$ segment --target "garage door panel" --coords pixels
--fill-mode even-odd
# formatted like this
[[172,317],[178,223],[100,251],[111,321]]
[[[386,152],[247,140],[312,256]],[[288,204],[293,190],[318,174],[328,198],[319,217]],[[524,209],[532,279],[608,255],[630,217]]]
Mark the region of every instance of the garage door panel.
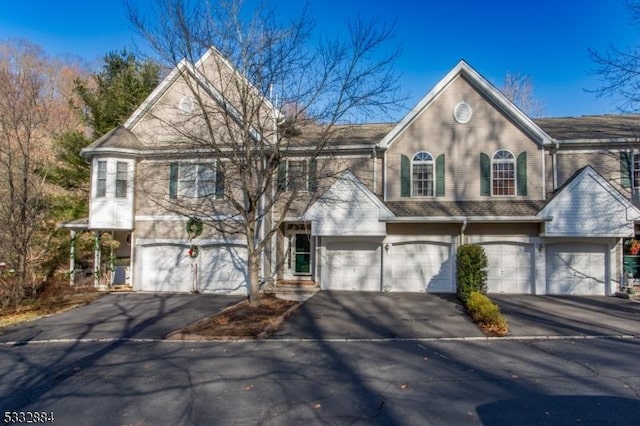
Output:
[[500,244],[487,244],[483,246],[487,255],[488,264],[487,275],[488,293],[521,294],[530,294],[533,282],[533,246],[529,244],[514,244],[502,243]]
[[407,243],[403,244],[393,244],[389,258],[392,271],[392,280],[389,284],[390,291],[425,292],[455,292],[455,286],[452,275],[452,265],[449,245],[428,243]]
[[246,248],[235,246],[208,247],[202,250],[199,265],[198,277],[199,291],[205,293],[243,294],[247,294],[248,272],[246,260],[247,256]]
[[583,243],[563,243],[561,244],[551,244],[547,246],[547,293],[558,295],[576,294],[581,295],[605,295],[606,279],[606,246]]
[[332,242],[327,245],[327,277],[322,279],[322,288],[330,290],[380,291],[381,259],[380,243],[362,242]]

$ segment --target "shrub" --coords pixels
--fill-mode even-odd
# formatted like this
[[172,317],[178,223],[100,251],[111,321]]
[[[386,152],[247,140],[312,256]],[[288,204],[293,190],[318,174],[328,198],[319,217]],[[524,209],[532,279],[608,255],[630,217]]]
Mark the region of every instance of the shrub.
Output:
[[507,334],[508,328],[507,322],[502,315],[498,306],[494,303],[484,294],[474,291],[472,291],[469,295],[465,306],[471,318],[486,332],[490,334],[498,335],[502,336]]
[[457,294],[459,299],[465,304],[470,293],[475,291],[480,293],[485,294],[487,290],[487,257],[483,247],[475,244],[468,244],[458,247],[457,254]]

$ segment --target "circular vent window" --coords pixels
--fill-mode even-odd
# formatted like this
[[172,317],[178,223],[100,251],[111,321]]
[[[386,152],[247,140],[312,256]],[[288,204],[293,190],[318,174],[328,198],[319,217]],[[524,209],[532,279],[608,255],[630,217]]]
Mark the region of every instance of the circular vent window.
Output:
[[193,98],[189,96],[183,96],[180,101],[179,104],[179,109],[184,113],[189,113],[193,111],[195,103]]
[[472,109],[470,105],[463,101],[461,101],[455,106],[454,111],[454,117],[457,122],[461,124],[465,124],[469,122],[472,116]]

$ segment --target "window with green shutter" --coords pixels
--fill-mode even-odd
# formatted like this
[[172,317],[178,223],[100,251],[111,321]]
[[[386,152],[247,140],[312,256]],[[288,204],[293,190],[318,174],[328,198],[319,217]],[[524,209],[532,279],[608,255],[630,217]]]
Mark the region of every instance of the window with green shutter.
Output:
[[622,151],[620,154],[620,182],[622,187],[627,188],[631,188],[631,160],[630,162],[631,157],[630,153]]
[[527,155],[526,151],[519,154],[517,158],[517,162],[516,166],[517,172],[517,196],[527,196]]
[[440,197],[445,195],[445,154],[440,154],[436,159],[436,196]]
[[410,173],[411,163],[409,158],[405,155],[401,155],[401,174],[400,172],[401,197],[410,197],[411,193],[411,177]]
[[490,159],[488,155],[484,153],[480,153],[480,196],[491,196],[491,163]]

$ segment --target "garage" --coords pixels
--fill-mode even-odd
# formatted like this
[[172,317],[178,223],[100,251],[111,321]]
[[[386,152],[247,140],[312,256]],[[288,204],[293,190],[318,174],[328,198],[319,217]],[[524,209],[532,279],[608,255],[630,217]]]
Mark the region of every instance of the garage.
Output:
[[246,248],[241,246],[225,245],[226,246],[205,247],[202,249],[199,261],[198,279],[199,291],[204,293],[247,294],[248,273],[247,266],[247,252]]
[[328,241],[326,245],[326,254],[327,258],[326,271],[322,279],[321,287],[325,290],[381,291],[381,246],[380,242],[360,241]]
[[391,291],[408,292],[430,292],[453,293],[456,289],[452,271],[452,263],[449,244],[442,244],[414,242],[394,243],[389,249],[389,261],[391,265],[392,275],[391,282],[385,283],[385,287]]
[[166,292],[192,292],[192,276],[191,259],[188,255],[188,247],[183,245],[168,245],[151,245],[139,247],[138,254],[139,258],[138,265],[138,275],[139,289],[143,291]]
[[201,246],[198,257],[194,260],[188,256],[189,246],[182,244],[151,244],[138,247],[139,262],[136,281],[139,282],[139,290],[158,292],[192,292],[194,288],[193,278],[194,264],[197,269],[197,290],[204,293],[247,294],[247,287],[246,248],[239,246],[228,245],[220,246]]
[[607,246],[587,243],[561,243],[547,245],[546,258],[546,270],[547,294],[558,295],[606,295],[606,260]]
[[488,260],[487,277],[488,293],[521,294],[528,294],[532,293],[533,277],[533,245],[529,244],[505,243],[497,243],[493,244],[483,244]]

